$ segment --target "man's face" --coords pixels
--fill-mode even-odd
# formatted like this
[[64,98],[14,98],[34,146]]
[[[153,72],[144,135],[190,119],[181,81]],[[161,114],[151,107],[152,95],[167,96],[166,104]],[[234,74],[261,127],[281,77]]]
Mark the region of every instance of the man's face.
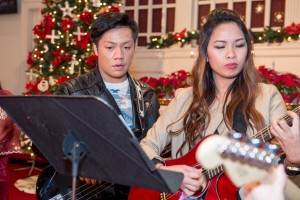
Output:
[[98,48],[94,44],[94,51],[97,56],[98,54],[98,66],[102,77],[104,81],[112,83],[120,83],[125,81],[127,77],[126,74],[128,70],[132,60],[134,54],[135,46],[134,40],[133,38],[131,29],[127,27],[121,27],[119,28],[115,28],[110,30],[103,34],[101,38],[98,43]]

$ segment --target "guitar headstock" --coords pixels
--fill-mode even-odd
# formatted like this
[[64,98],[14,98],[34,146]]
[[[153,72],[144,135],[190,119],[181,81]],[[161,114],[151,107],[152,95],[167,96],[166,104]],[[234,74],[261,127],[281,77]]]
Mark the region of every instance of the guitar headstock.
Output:
[[236,161],[267,170],[276,165],[277,163],[276,157],[279,150],[278,146],[273,144],[265,143],[258,139],[249,139],[239,133],[234,133],[232,134],[228,134],[228,139],[225,143],[221,144],[218,150],[222,158],[226,159],[230,159]]
[[207,169],[213,169],[220,165],[223,165],[226,173],[232,181],[238,187],[246,183],[260,180],[268,174],[270,169],[277,164],[277,154],[279,149],[276,145],[272,144],[264,143],[257,139],[249,139],[245,137],[239,133],[231,133],[226,136],[214,135],[207,137],[201,144],[197,150],[196,155],[196,159]]

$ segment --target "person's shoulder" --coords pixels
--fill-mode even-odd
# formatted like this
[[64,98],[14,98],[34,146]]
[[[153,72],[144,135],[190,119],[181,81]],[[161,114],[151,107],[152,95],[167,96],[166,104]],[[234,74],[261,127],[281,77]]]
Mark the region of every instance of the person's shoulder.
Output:
[[187,96],[188,97],[192,96],[193,92],[193,91],[192,87],[187,87],[185,88],[178,88],[175,92],[175,97],[183,97]]
[[262,92],[267,91],[278,91],[277,87],[275,85],[271,84],[263,83],[259,83],[260,89],[261,87]]
[[143,88],[153,88],[151,86],[144,82],[134,78],[130,76],[129,76],[132,80],[134,84],[139,86]]
[[184,103],[182,104],[187,104],[187,103],[192,101],[193,97],[193,91],[192,87],[188,87],[186,88],[179,88],[175,91],[174,98],[175,99],[177,103],[181,104]]
[[71,95],[72,94],[84,89],[89,88],[97,81],[95,77],[94,70],[91,70],[91,71],[69,80],[61,84],[58,89],[56,93],[57,94],[62,94],[62,93]]

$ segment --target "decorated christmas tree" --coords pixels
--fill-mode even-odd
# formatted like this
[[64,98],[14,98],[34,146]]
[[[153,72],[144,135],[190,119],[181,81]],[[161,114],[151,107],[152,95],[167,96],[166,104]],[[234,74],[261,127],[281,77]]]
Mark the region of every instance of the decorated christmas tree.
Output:
[[89,33],[90,26],[94,19],[103,14],[110,12],[119,12],[120,0],[43,0],[42,19],[40,23],[33,28],[33,32],[35,36],[34,41],[34,46],[33,51],[29,52],[27,62],[29,66],[27,71],[28,81],[24,94],[29,95],[49,95],[54,93],[59,85],[65,81],[71,79],[89,71],[91,69],[95,67],[98,59],[96,55],[94,55]]

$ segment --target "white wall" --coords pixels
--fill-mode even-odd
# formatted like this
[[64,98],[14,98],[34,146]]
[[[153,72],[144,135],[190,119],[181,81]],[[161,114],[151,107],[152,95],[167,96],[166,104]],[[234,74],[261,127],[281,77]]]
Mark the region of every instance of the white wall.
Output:
[[19,94],[23,86],[19,81],[20,77],[24,75],[24,71],[21,70],[24,59],[20,55],[20,51],[21,51],[20,47],[21,39],[21,25],[20,4],[20,0],[18,0],[18,14],[0,14],[0,42],[1,46],[0,51],[0,62],[1,60],[0,69],[0,80],[2,87],[9,90],[15,94]]
[[[188,71],[190,71],[193,66],[197,53],[197,48],[186,45],[182,48],[177,45],[175,45],[167,49],[159,49],[151,50],[144,48],[138,48],[131,66],[131,74],[138,78],[145,76],[159,77],[181,69]],[[289,42],[284,42],[280,44],[269,44],[265,43],[261,44],[254,44],[254,60],[257,67],[261,65],[265,65],[267,67],[283,73],[290,72],[300,76],[300,39],[299,41]]]

